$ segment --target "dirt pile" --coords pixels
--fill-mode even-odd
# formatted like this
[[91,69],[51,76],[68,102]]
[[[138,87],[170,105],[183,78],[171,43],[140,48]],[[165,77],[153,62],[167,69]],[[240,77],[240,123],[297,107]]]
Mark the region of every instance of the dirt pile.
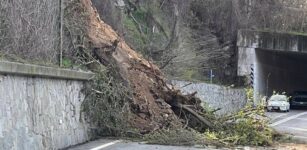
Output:
[[[118,78],[125,82],[125,86],[129,87],[130,91],[132,94],[132,100],[130,104],[133,117],[130,120],[130,124],[141,131],[141,133],[145,133],[167,127],[174,127],[186,124],[197,129],[201,130],[204,128],[212,128],[213,124],[200,114],[205,114],[204,110],[201,106],[201,101],[195,97],[195,94],[189,95],[182,95],[180,91],[176,90],[167,84],[163,74],[158,67],[145,59],[128,46],[116,32],[108,25],[101,20],[95,8],[93,8],[90,0],[81,0],[80,3],[83,10],[86,15],[86,26],[84,34],[87,39],[81,47],[86,47],[87,52],[90,53],[91,57],[97,58],[102,65],[107,66],[113,65],[119,75]],[[184,116],[181,114],[189,114],[191,117]]]
[[[98,132],[102,135],[107,132],[113,136],[125,135],[121,133],[130,133],[134,135],[141,135],[146,134],[149,139],[158,143],[170,143],[170,138],[174,143],[189,142],[184,139],[193,139],[199,136],[200,141],[212,142],[215,144],[227,145],[228,143],[236,145],[270,145],[274,136],[265,118],[264,111],[264,107],[255,107],[251,104],[237,114],[231,115],[224,118],[215,118],[212,111],[205,110],[201,105],[201,100],[195,97],[196,93],[188,95],[184,95],[178,90],[167,84],[163,74],[159,68],[144,58],[129,47],[121,37],[108,25],[101,20],[96,10],[92,6],[91,0],[72,0],[67,4],[65,25],[72,40],[72,44],[78,60],[89,68],[97,73],[97,77],[87,89],[89,92],[86,102],[87,108],[90,120],[94,120],[94,127],[98,127]],[[252,101],[252,90],[248,93],[249,101]],[[190,138],[181,138],[189,135],[184,133],[189,133]],[[180,135],[176,134],[183,129]]]

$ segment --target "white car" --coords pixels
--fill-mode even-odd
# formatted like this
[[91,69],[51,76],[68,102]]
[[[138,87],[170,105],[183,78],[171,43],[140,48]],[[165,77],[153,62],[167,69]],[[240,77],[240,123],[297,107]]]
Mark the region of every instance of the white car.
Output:
[[268,111],[277,110],[285,112],[289,112],[290,108],[290,104],[286,95],[274,95],[270,97],[267,104],[267,109]]

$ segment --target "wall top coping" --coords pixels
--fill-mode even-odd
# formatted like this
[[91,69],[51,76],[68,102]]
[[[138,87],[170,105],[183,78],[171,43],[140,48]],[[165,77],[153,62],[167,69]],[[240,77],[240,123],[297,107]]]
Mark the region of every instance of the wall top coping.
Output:
[[15,75],[28,76],[35,77],[54,78],[60,79],[79,80],[89,80],[94,77],[95,74],[91,72],[79,71],[75,70],[58,68],[52,67],[41,66],[37,65],[27,64],[12,62],[4,61],[0,61],[0,74],[8,74]]

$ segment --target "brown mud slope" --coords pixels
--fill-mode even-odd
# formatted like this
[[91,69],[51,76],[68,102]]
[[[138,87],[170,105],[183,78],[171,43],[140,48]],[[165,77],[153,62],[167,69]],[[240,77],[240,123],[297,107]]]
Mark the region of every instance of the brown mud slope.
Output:
[[85,12],[89,14],[87,34],[91,46],[90,48],[103,65],[107,65],[111,63],[116,65],[120,74],[121,78],[127,81],[129,87],[132,91],[133,95],[133,102],[131,105],[132,111],[134,114],[133,119],[130,120],[131,125],[139,129],[143,132],[150,132],[165,127],[180,126],[188,120],[179,118],[185,118],[178,115],[181,114],[178,110],[183,110],[191,115],[189,122],[191,127],[192,125],[204,127],[210,127],[211,123],[201,115],[204,111],[200,105],[200,100],[194,97],[195,94],[185,96],[180,93],[180,91],[174,89],[166,84],[163,74],[157,66],[146,60],[127,45],[112,28],[101,20],[96,10],[92,5],[91,0],[81,0],[81,4],[84,6]]

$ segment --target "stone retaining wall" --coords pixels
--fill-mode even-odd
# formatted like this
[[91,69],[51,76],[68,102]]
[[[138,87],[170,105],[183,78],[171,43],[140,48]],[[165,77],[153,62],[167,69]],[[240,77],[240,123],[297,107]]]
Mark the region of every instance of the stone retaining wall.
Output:
[[89,127],[81,115],[81,105],[84,99],[84,95],[81,91],[86,81],[94,75],[88,72],[80,72],[76,71],[30,65],[25,65],[17,63],[4,62],[0,62],[0,149],[7,150],[32,150],[59,149],[85,142],[89,140],[90,136],[88,131]]
[[228,88],[223,86],[205,83],[196,83],[188,84],[192,82],[180,81],[172,81],[173,84],[178,88],[182,90],[185,94],[192,93],[196,91],[197,92],[197,96],[203,101],[207,103],[210,107],[214,109],[221,108],[221,110],[217,111],[216,114],[219,115],[224,115],[233,113],[237,112],[246,105],[247,99],[245,90],[243,89]]

